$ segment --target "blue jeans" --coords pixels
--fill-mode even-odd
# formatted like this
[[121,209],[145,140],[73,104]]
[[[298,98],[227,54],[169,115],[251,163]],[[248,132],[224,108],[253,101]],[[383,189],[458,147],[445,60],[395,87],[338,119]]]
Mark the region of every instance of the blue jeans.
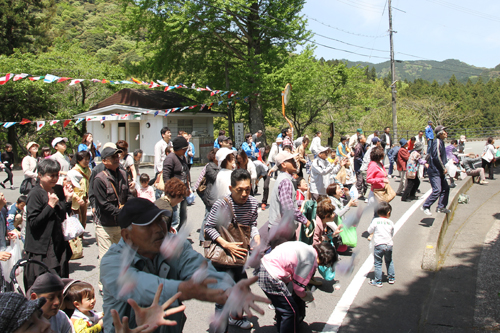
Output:
[[389,158],[389,168],[388,175],[392,175],[393,174],[394,166],[394,159],[391,155]]
[[448,183],[445,176],[436,175],[432,174],[428,174],[430,184],[432,188],[432,192],[423,205],[423,209],[429,209],[432,204],[439,198],[438,204],[438,208],[446,208],[448,201],[449,194],[450,190]]
[[155,199],[157,200],[163,195],[163,191],[162,191],[155,189]]
[[394,264],[392,258],[392,251],[393,247],[385,244],[381,244],[374,247],[374,262],[375,272],[374,280],[377,282],[382,282],[382,260],[385,256],[385,260],[387,271],[388,279],[394,279],[395,277]]
[[187,220],[187,202],[188,201],[184,200],[182,202],[173,207],[172,223],[172,227],[179,231],[182,226],[184,225]]
[[433,141],[433,139],[428,139],[427,142],[428,145],[427,150],[427,154],[431,153],[430,152]]

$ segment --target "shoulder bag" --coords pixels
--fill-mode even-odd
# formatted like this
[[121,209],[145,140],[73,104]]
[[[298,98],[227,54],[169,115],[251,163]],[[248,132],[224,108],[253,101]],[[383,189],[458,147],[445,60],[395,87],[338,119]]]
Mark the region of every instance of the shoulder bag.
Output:
[[[392,188],[389,183],[386,183],[383,189],[374,189],[372,188],[374,195],[377,199],[378,201],[382,201],[389,202],[391,201],[395,198],[396,194],[394,190]],[[381,167],[381,168],[385,174],[385,170]]]
[[[206,258],[212,261],[212,264],[216,267],[232,267],[243,266],[246,262],[247,256],[243,259],[236,257],[234,261],[231,254],[227,251],[215,240],[206,240],[204,243],[204,253]],[[251,227],[249,226],[239,224],[235,219],[234,213],[231,205],[228,199],[224,197],[224,201],[229,205],[231,212],[231,222],[227,228],[219,225],[218,230],[222,238],[228,242],[242,242],[241,248],[249,249],[251,231]],[[205,234],[206,239],[210,238]]]

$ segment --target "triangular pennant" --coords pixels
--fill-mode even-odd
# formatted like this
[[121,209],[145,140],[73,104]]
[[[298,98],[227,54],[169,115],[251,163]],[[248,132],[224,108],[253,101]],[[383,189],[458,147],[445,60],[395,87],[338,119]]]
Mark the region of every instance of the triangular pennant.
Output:
[[68,84],[71,86],[79,83],[85,80],[83,79],[74,79]]
[[37,126],[37,131],[39,131],[43,126],[44,128],[45,122],[45,121],[38,121],[36,122]]
[[69,80],[71,80],[71,78],[67,77],[62,77],[58,79],[57,82],[58,83],[63,82]]
[[71,121],[71,119],[66,119],[68,120],[65,120],[63,124],[63,128],[65,128]]
[[83,121],[85,119],[83,118],[77,118],[79,119],[75,122],[75,126],[76,125]]
[[48,123],[52,126],[58,123],[60,120],[53,120]]
[[9,73],[4,76],[0,78],[0,85],[4,85],[7,82],[12,78],[14,74]]
[[20,123],[21,125],[25,125],[26,124],[31,123],[31,120],[30,120],[23,118],[21,122]]
[[12,126],[18,122],[6,122],[3,126],[4,128],[8,128]]
[[46,74],[44,80],[45,83],[52,83],[57,80],[59,79],[59,77],[51,74]]
[[29,74],[21,73],[23,74],[16,74],[13,79],[13,81],[17,81],[25,78],[29,76]]

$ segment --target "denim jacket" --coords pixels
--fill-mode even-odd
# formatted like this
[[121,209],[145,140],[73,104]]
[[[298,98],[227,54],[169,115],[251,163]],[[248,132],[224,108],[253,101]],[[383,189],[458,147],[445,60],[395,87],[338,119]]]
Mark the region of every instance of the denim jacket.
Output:
[[[152,261],[136,253],[128,272],[136,276],[138,282],[136,287],[129,294],[119,297],[120,287],[117,282],[121,267],[121,253],[127,246],[122,237],[118,244],[113,244],[102,259],[100,268],[101,280],[103,286],[104,332],[110,333],[115,331],[110,310],[115,309],[121,318],[125,316],[129,317],[130,328],[136,328],[135,313],[127,302],[127,298],[132,298],[142,307],[149,307],[152,303],[159,284],[163,282],[163,289],[160,298],[160,305],[166,301],[178,292],[178,287],[181,282],[189,280],[194,273],[206,259],[194,250],[186,239],[179,258],[167,260],[160,254]],[[210,262],[208,268],[209,272],[208,277],[217,279],[218,283],[210,288],[226,290],[235,284],[226,273],[216,271]],[[168,319],[177,321],[177,326],[162,326],[154,332],[162,333],[181,333],[186,319],[183,311],[168,317]],[[178,307],[181,303],[176,300],[170,307]]]

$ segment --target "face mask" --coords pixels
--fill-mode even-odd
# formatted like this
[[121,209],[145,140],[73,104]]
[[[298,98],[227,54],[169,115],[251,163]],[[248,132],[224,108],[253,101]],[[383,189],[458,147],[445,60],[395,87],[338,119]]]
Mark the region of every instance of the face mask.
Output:
[[318,266],[318,270],[323,278],[327,281],[333,281],[335,277],[335,271],[333,267],[323,266],[319,265],[321,266]]

